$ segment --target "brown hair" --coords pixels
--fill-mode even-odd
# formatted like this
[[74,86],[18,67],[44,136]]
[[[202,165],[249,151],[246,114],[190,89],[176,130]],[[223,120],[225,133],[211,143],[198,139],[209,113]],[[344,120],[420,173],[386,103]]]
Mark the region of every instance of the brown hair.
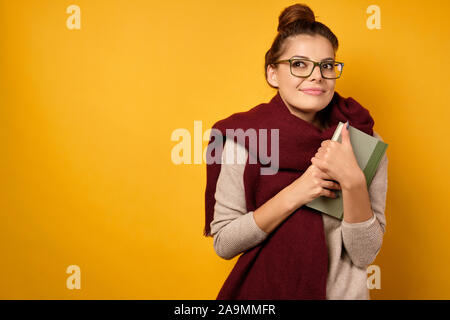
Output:
[[[267,80],[267,67],[277,61],[284,52],[286,40],[291,37],[302,34],[313,35],[320,35],[329,40],[333,48],[335,55],[338,48],[338,40],[334,33],[326,26],[320,22],[316,21],[314,13],[306,4],[298,3],[285,8],[281,13],[279,17],[278,32],[270,48],[265,55],[265,79],[270,86],[274,88]],[[322,125],[325,126],[326,120],[325,109],[318,112],[318,117]]]

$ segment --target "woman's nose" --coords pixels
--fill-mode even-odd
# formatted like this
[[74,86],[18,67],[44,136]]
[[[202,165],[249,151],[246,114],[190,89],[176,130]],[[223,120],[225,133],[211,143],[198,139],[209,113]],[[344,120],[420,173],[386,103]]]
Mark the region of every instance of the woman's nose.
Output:
[[313,67],[313,70],[309,78],[310,80],[315,79],[321,80],[322,79],[322,75],[320,70],[320,66],[317,65]]

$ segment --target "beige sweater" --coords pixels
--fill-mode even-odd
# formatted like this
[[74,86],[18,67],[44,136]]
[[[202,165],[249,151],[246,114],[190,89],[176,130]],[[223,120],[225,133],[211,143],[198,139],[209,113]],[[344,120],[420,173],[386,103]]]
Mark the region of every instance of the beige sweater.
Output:
[[[381,247],[386,223],[384,212],[385,208],[387,187],[387,169],[388,163],[387,156],[385,153],[378,167],[368,191],[374,216],[369,220],[358,223],[348,223],[322,213],[329,258],[326,298],[331,299],[370,299],[369,290],[367,286],[367,266],[373,262]],[[246,149],[233,141],[227,139],[222,155],[222,164],[217,183],[215,197],[214,218],[210,225],[215,251],[221,257],[228,260],[257,245],[269,235],[255,223],[253,211],[247,212],[244,189],[243,176],[246,161],[248,154]],[[373,136],[383,140],[375,131]]]

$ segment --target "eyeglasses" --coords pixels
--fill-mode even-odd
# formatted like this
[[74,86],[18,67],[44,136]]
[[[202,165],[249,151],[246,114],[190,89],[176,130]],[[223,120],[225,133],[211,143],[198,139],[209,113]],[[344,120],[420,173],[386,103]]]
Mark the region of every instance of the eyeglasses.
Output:
[[293,76],[305,78],[309,77],[312,73],[315,67],[319,66],[320,71],[323,78],[328,79],[336,79],[340,77],[342,73],[344,64],[343,62],[333,61],[333,60],[318,62],[309,59],[303,58],[295,58],[295,57],[285,60],[279,60],[271,64],[277,64],[283,62],[290,62],[290,71]]

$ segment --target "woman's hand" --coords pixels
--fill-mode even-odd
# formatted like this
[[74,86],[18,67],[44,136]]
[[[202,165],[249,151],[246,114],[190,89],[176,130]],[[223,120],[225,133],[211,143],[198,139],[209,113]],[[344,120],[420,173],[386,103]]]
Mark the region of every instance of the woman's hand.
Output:
[[346,125],[344,125],[341,133],[342,137],[342,144],[337,141],[327,140],[323,141],[315,156],[310,161],[321,170],[327,174],[334,180],[338,182],[343,188],[346,184],[350,184],[352,177],[360,177],[362,172],[358,164],[354,154],[350,139],[349,132]]
[[336,194],[332,190],[341,190],[340,185],[334,181],[330,181],[331,177],[312,164],[307,169],[302,175],[285,188],[287,192],[287,198],[290,210],[294,210],[321,196],[324,196],[332,198],[336,198]]

